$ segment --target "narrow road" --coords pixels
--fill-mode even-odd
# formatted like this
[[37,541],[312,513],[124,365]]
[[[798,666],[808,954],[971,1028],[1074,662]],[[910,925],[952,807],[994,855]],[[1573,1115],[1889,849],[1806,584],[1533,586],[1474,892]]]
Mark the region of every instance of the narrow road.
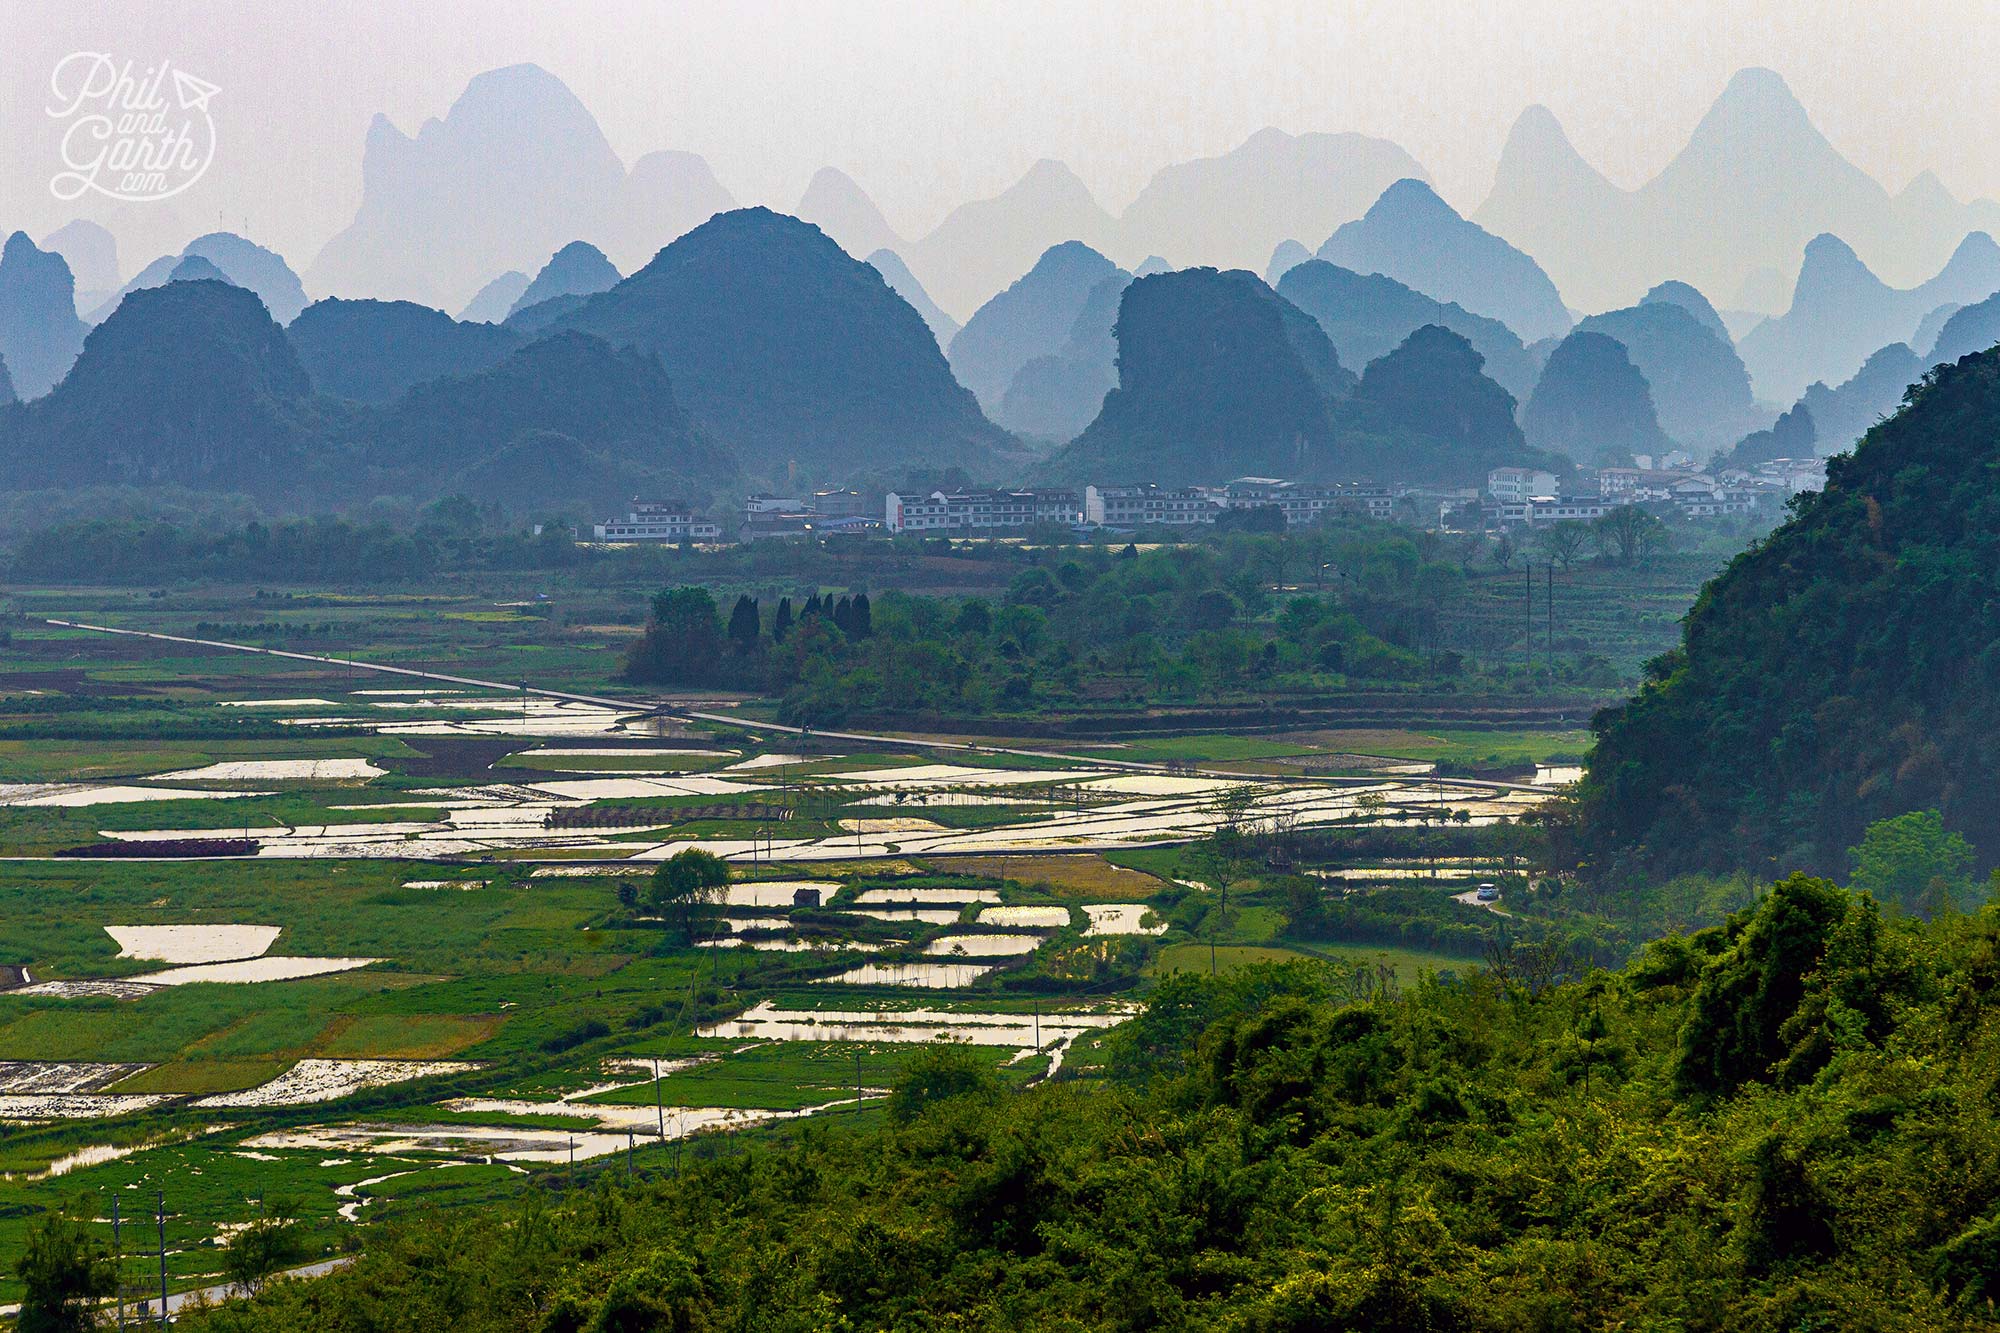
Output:
[[[241,1294],[229,1283],[168,1294],[166,1301],[167,1314],[170,1320],[186,1306],[204,1301],[219,1302],[234,1294]],[[273,1274],[273,1278],[307,1279],[321,1276],[353,1263],[353,1256],[341,1256]]]
[[[523,682],[504,682],[370,662],[357,659],[52,619],[45,620],[50,626],[252,654],[473,687],[507,691],[631,712],[655,713],[679,721],[704,721],[744,730],[889,747],[1060,760],[1082,766],[1146,773],[1169,773],[1167,764],[1015,746],[1005,746],[897,734],[823,730],[752,719],[724,712],[674,708],[664,701],[597,696],[530,686]],[[1385,779],[1369,777],[1351,778],[1280,774],[1210,774],[1205,776],[1239,776],[1270,784],[1376,785]],[[1531,783],[1455,777],[1441,780],[1453,786],[1502,791],[1541,790]],[[1425,778],[1407,777],[1398,780],[1410,785],[1423,785]]]
[[[168,1293],[165,1304],[169,1320],[188,1305],[202,1301],[219,1302],[236,1293],[236,1288],[230,1283]],[[302,1279],[319,1277],[354,1262],[353,1256],[340,1256],[280,1272],[272,1277]],[[137,1325],[156,1319],[154,1302],[158,1299],[134,1296],[127,1299],[124,1304],[127,1323]],[[19,1304],[0,1305],[0,1317],[13,1317],[19,1314]],[[118,1309],[116,1302],[107,1302],[99,1307],[100,1316]]]

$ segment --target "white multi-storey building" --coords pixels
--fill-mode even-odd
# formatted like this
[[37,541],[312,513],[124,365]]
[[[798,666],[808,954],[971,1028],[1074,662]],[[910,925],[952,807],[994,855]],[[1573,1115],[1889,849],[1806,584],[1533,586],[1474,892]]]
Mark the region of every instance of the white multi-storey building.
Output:
[[889,493],[885,500],[885,525],[890,532],[943,532],[982,535],[1049,524],[1073,526],[1083,520],[1083,509],[1074,490],[1028,490],[1020,491],[933,492],[924,496]]
[[622,519],[613,519],[593,526],[594,539],[601,542],[712,542],[721,540],[720,525],[703,517],[659,503],[638,501],[635,497],[632,510]]
[[1150,484],[1118,486],[1087,486],[1084,493],[1083,520],[1092,525],[1119,528],[1134,528],[1148,526],[1186,526],[1212,523],[1222,508],[1208,492],[1196,487],[1164,488]]
[[1538,497],[1552,497],[1558,493],[1559,480],[1556,475],[1545,470],[1514,467],[1502,467],[1489,472],[1487,480],[1487,493],[1497,501],[1524,501]]

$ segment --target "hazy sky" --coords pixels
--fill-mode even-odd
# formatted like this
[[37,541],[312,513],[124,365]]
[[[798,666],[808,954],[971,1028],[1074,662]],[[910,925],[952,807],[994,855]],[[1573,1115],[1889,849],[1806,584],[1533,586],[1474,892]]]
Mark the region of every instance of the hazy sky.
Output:
[[1269,0],[1008,0],[1004,3],[766,0],[682,4],[666,0],[351,0],[313,5],[250,0],[0,0],[0,229],[44,234],[76,211],[50,197],[58,130],[45,111],[52,67],[72,50],[174,62],[218,86],[216,164],[184,197],[94,214],[118,230],[125,273],[219,222],[284,251],[302,271],[359,200],[362,135],[378,110],[409,132],[446,109],[474,73],[503,64],[537,61],[572,86],[627,161],[658,147],[700,151],[739,199],[790,206],[815,168],[830,162],[853,173],[902,232],[921,234],[957,202],[998,191],[1041,156],[1066,160],[1116,212],[1161,164],[1226,150],[1266,124],[1293,131],[1355,129],[1395,139],[1428,166],[1448,199],[1468,210],[1483,200],[1506,129],[1525,104],[1549,104],[1584,154],[1622,184],[1637,184],[1666,162],[1734,69],[1757,63],[1780,71],[1838,147],[1894,190],[1928,166],[1958,195],[2000,195],[2000,139],[1990,128],[2000,97],[2000,30],[1990,0],[1677,0]]

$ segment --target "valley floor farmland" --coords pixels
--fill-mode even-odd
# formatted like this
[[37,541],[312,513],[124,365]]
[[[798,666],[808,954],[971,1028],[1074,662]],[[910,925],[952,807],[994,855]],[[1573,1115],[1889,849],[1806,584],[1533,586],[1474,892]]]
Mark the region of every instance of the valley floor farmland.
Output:
[[[1090,1075],[1099,1042],[1153,976],[1194,967],[1311,955],[1350,963],[1360,984],[1471,965],[1477,946],[1299,935],[1269,866],[1242,867],[1223,910],[1182,845],[1232,821],[1287,831],[1500,830],[1547,798],[1534,763],[1575,754],[1573,732],[1304,732],[1254,744],[1211,734],[1074,750],[1053,743],[796,732],[744,715],[729,698],[650,698],[610,682],[616,652],[511,640],[517,617],[478,618],[465,600],[333,597],[310,613],[348,622],[340,651],[307,635],[265,636],[301,656],[235,652],[248,609],[162,616],[175,640],[95,633],[76,623],[146,626],[147,598],[45,622],[16,618],[0,655],[0,876],[0,1253],[15,1253],[35,1216],[72,1201],[100,1226],[165,1214],[167,1276],[176,1289],[215,1284],[230,1231],[285,1195],[320,1252],[338,1252],[366,1221],[620,1171],[662,1171],[803,1118],[869,1119],[913,1052],[938,1039],[968,1043],[1007,1081]],[[645,896],[654,869],[690,846],[726,857],[736,878],[688,934],[668,930]],[[1506,781],[1433,774],[1429,753],[1510,765]],[[128,1247],[127,1280],[154,1281],[159,1260]]]

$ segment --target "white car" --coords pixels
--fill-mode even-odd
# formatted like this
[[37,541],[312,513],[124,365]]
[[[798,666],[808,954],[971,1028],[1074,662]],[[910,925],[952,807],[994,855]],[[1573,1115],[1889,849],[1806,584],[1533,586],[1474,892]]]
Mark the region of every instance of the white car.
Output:
[[1490,903],[1498,901],[1500,894],[1497,886],[1491,883],[1482,883],[1477,888],[1475,896],[1476,901],[1480,903]]

